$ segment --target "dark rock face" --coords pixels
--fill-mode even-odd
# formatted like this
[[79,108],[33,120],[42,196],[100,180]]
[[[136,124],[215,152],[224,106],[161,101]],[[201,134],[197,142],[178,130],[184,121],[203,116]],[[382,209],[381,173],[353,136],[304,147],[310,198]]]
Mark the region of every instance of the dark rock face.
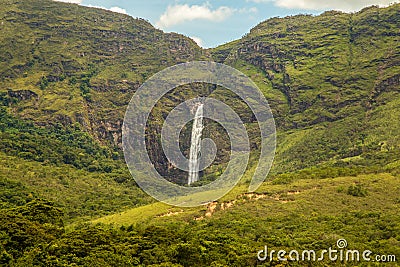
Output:
[[9,97],[18,99],[19,101],[32,100],[37,101],[39,97],[38,96],[36,93],[30,90],[21,90],[13,91],[9,90],[8,93],[8,95]]

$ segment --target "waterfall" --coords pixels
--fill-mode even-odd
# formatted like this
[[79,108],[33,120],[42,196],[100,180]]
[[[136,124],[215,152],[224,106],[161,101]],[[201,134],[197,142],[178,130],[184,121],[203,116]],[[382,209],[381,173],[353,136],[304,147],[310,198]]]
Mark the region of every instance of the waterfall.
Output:
[[203,104],[200,104],[197,108],[193,124],[191,138],[190,154],[189,161],[189,167],[188,186],[195,182],[199,180],[199,166],[200,164],[199,157],[201,150],[201,139],[203,127]]

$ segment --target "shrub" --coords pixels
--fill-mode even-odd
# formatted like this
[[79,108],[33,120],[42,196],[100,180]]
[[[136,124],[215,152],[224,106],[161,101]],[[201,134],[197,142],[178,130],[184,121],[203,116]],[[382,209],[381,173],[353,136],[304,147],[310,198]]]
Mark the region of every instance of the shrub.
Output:
[[363,197],[367,196],[367,191],[362,185],[358,184],[357,185],[353,185],[349,186],[348,191],[347,189],[347,194],[352,196],[359,197]]

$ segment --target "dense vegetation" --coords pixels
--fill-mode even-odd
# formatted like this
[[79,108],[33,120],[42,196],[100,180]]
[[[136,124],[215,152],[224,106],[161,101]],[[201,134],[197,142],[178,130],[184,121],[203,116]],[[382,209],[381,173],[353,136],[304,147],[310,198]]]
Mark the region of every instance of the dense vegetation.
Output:
[[278,153],[276,159],[276,170],[279,172],[312,166],[318,163],[334,159],[357,159],[366,153],[373,154],[379,151],[397,151],[399,142],[398,122],[394,118],[399,116],[398,107],[400,52],[398,28],[399,28],[399,5],[394,5],[387,8],[370,7],[353,14],[337,12],[326,12],[317,17],[305,15],[270,19],[253,28],[243,39],[219,47],[211,51],[214,59],[233,66],[247,74],[254,80],[267,97],[273,111],[277,125],[280,130]]
[[64,125],[78,123],[95,138],[116,145],[120,142],[120,130],[126,106],[133,93],[149,76],[166,67],[179,63],[202,58],[203,51],[190,39],[174,33],[167,34],[155,28],[143,19],[135,19],[125,15],[97,9],[51,1],[17,1],[1,0],[0,14],[1,24],[0,48],[2,52],[0,63],[0,90],[19,100],[18,103],[9,102],[9,109],[21,116],[43,125],[56,121]]
[[[356,13],[326,12],[319,16],[302,15],[283,18],[273,18],[259,24],[241,39],[210,50],[203,50],[187,37],[158,30],[144,20],[102,10],[57,2],[0,0],[0,266],[258,266],[308,266],[309,262],[257,262],[257,252],[266,245],[275,249],[326,249],[334,246],[338,238],[346,238],[351,249],[369,249],[378,254],[396,255],[400,260],[400,182],[400,107],[400,4],[385,8],[371,7]],[[218,202],[200,208],[182,209],[156,203],[136,186],[123,161],[121,147],[121,126],[126,106],[133,93],[147,78],[163,68],[187,61],[204,59],[222,62],[242,71],[255,81],[269,101],[278,127],[278,145],[275,163],[267,182],[253,195],[245,193],[257,154],[258,139],[254,119],[245,105],[225,90],[207,85],[184,86],[167,95],[153,111],[148,127],[148,150],[157,168],[175,182],[180,174],[166,166],[157,137],[166,114],[176,105],[193,96],[209,95],[229,103],[245,122],[251,138],[253,153],[246,175],[235,189]],[[216,165],[202,175],[205,180],[214,180],[225,166],[227,146],[225,133],[215,133],[219,126],[208,123],[204,136],[215,138],[220,150]],[[190,126],[182,134],[182,151],[187,154]],[[331,266],[332,262],[324,261],[319,266]],[[337,261],[336,266],[347,265]]]
[[87,133],[81,130],[79,124],[68,126],[58,124],[45,127],[39,127],[30,122],[16,118],[8,113],[4,106],[0,106],[0,145],[1,149],[0,158],[1,165],[0,174],[0,207],[14,207],[23,205],[37,198],[42,198],[56,202],[58,206],[63,208],[65,215],[64,219],[68,221],[85,217],[119,211],[124,208],[150,202],[150,200],[143,192],[138,189],[122,160],[119,151],[106,146],[102,146]]
[[[295,266],[309,265],[307,261],[298,263],[279,262],[276,258],[271,262],[257,262],[257,252],[268,245],[270,249],[300,250],[311,249],[318,251],[336,246],[336,241],[340,238],[346,238],[350,249],[373,250],[374,255],[394,255],[398,257],[400,252],[399,182],[399,178],[386,174],[379,175],[364,175],[356,177],[302,179],[285,185],[273,185],[267,182],[255,197],[250,194],[238,194],[246,189],[242,185],[216,205],[210,218],[204,215],[210,208],[180,210],[166,205],[154,204],[94,221],[101,224],[80,224],[67,229],[62,226],[61,211],[48,203],[41,201],[31,202],[21,208],[1,211],[0,227],[2,250],[0,260],[13,266],[205,266],[255,266],[259,264],[266,266],[281,266],[280,264]],[[338,262],[335,266],[354,266],[357,262]],[[319,262],[319,266],[333,266],[327,257],[324,262]],[[234,202],[233,206],[220,205]],[[388,266],[397,266],[392,262]]]

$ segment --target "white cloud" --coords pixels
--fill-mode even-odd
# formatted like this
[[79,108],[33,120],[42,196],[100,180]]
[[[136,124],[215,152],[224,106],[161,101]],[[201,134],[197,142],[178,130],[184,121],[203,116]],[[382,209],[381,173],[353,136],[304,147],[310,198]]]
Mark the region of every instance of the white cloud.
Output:
[[[108,8],[101,6],[89,5],[91,4],[85,6],[89,7],[98,8],[107,10],[118,13],[127,14],[127,11],[124,9],[116,6],[109,8]],[[84,1],[82,0],[54,0],[54,1],[70,3],[80,4]]]
[[245,14],[258,13],[258,9],[256,7],[253,7],[249,8],[242,8],[234,11],[241,14]]
[[213,21],[217,22],[224,20],[233,14],[235,10],[231,8],[223,6],[218,8],[219,9],[211,10],[207,4],[203,5],[194,5],[190,6],[186,4],[182,5],[178,4],[173,6],[168,6],[167,10],[162,14],[159,20],[156,24],[156,26],[163,29],[167,28],[171,26],[198,19]]
[[81,4],[83,0],[56,0],[54,1],[63,2],[70,3]]
[[201,47],[205,47],[203,45],[203,40],[201,38],[194,36],[190,37],[192,39]]
[[394,0],[246,0],[249,1],[258,3],[265,2],[273,2],[277,6],[287,8],[292,8],[308,10],[338,10],[347,12],[358,11],[365,7],[373,5],[386,6],[394,2]]
[[115,6],[116,7],[112,7],[108,10],[115,12],[125,14],[127,14],[127,11],[125,9]]
[[127,11],[125,9],[115,6],[116,7],[107,8],[102,6],[98,6],[92,5],[88,4],[90,5],[84,5],[88,7],[89,7],[102,9],[118,13],[127,14]]

